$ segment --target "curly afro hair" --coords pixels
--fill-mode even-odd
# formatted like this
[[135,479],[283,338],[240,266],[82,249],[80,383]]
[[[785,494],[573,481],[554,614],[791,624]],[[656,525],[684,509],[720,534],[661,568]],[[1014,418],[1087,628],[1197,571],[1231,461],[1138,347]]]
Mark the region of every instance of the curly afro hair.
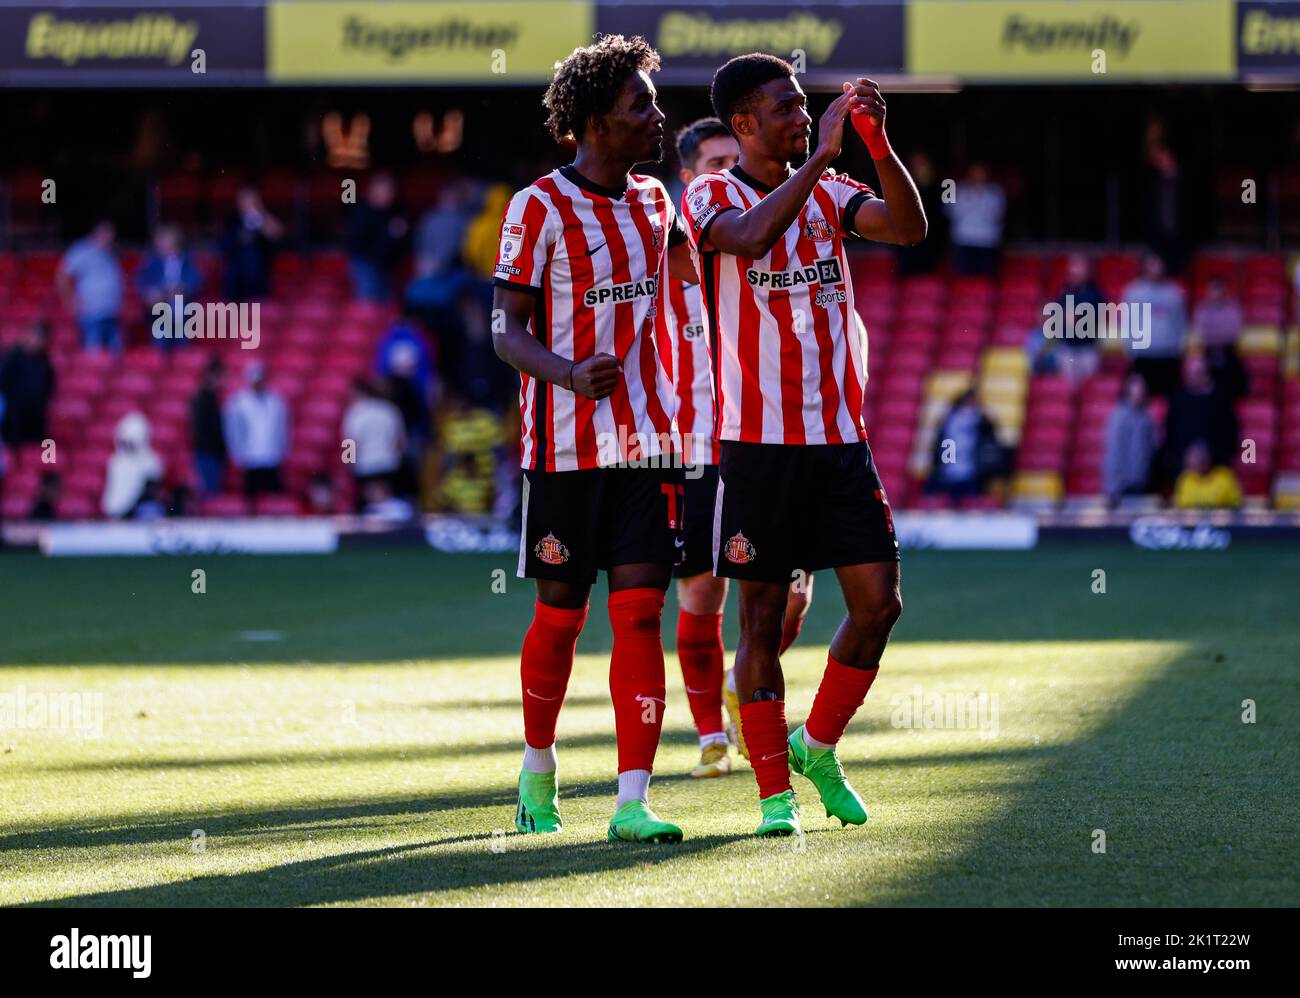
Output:
[[607,113],[613,108],[629,76],[639,71],[654,72],[660,68],[660,56],[645,39],[639,36],[627,38],[620,34],[598,36],[594,44],[574,50],[558,68],[542,102],[549,112],[547,125],[557,142],[580,140],[590,116]]
[[759,88],[773,80],[795,76],[793,67],[783,59],[763,53],[753,53],[736,57],[724,64],[715,74],[710,90],[711,102],[718,118],[730,131],[734,114],[751,113],[757,101]]

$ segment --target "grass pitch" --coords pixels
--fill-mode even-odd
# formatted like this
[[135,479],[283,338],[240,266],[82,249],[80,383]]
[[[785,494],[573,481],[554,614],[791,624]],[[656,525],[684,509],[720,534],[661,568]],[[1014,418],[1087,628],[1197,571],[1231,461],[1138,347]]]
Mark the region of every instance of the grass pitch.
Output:
[[[795,776],[806,818],[804,840],[755,841],[756,789],[748,767],[721,781],[685,778],[697,751],[673,650],[674,600],[666,612],[669,706],[651,802],[687,832],[680,846],[607,844],[604,831],[613,801],[615,753],[606,684],[610,639],[602,589],[596,593],[559,730],[565,834],[527,839],[510,832],[520,751],[517,652],[533,599],[508,556],[445,556],[422,550],[349,552],[314,558],[45,559],[23,553],[0,556],[0,699],[0,853],[0,905],[1294,905],[1300,893],[1300,611],[1300,550],[1241,547],[1227,552],[1154,554],[1116,545],[1005,554],[916,552],[904,556],[904,615],[875,687],[841,747],[847,770],[872,812],[866,827],[842,829],[823,818],[810,784]],[[822,575],[801,641],[785,656],[792,724],[805,718],[843,604],[830,573]],[[33,727],[14,710],[57,701],[84,705],[83,731]],[[727,648],[735,648],[735,594],[728,608]],[[206,594],[191,592],[193,569],[206,570]],[[955,706],[984,706],[957,728]],[[494,569],[508,575],[508,593],[492,592]],[[1106,571],[1106,594],[1091,592],[1095,568]],[[102,704],[102,734],[84,728]]]

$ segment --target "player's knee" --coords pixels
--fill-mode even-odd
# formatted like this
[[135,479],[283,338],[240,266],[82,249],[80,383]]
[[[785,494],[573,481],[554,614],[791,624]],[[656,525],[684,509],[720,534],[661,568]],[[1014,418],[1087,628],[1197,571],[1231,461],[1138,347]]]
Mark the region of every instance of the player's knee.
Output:
[[710,572],[679,580],[678,593],[680,606],[689,613],[697,615],[709,615],[721,612],[726,600],[727,590],[727,579],[713,576]]
[[786,608],[786,595],[784,590],[778,590],[773,594],[765,594],[760,597],[748,599],[742,603],[741,630],[752,640],[763,641],[774,637],[779,640],[784,624]]
[[608,604],[612,629],[616,634],[629,635],[657,635],[661,634],[663,601],[662,594],[652,595],[646,592],[624,592],[610,593]]
[[883,598],[855,608],[850,613],[850,618],[855,629],[866,634],[887,634],[901,617],[902,609],[901,596],[896,592],[891,592]]

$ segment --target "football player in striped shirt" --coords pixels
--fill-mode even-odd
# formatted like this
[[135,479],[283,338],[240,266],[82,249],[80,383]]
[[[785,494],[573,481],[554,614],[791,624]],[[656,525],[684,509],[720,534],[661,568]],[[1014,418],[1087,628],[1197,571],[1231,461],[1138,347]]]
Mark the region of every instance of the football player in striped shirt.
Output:
[[[679,602],[677,649],[688,701],[700,741],[701,757],[689,776],[700,779],[727,775],[732,769],[728,735],[747,759],[746,746],[740,734],[739,700],[735,691],[734,669],[724,671],[723,612],[728,590],[727,578],[713,575],[712,530],[718,475],[718,457],[713,422],[713,380],[698,284],[673,279],[665,282],[665,318],[669,332],[677,425],[682,437],[686,463],[701,472],[685,477],[684,560],[674,569]],[[715,117],[704,117],[680,129],[676,137],[680,179],[688,187],[699,174],[726,170],[738,163],[740,151],[734,135]],[[791,584],[779,653],[783,653],[797,637],[811,600],[813,576],[801,572]],[[730,721],[730,732],[724,730],[722,712],[724,698]]]
[[[743,732],[759,787],[762,817],[758,835],[797,834],[801,823],[790,780],[790,767],[814,783],[828,814],[847,824],[863,824],[868,816],[862,799],[846,780],[835,746],[872,685],[889,634],[901,611],[898,550],[887,499],[874,464],[861,417],[866,351],[856,323],[844,241],[851,236],[910,246],[925,237],[926,221],[917,190],[884,135],[885,103],[877,85],[864,77],[847,84],[820,119],[816,148],[812,148],[807,100],[789,63],[768,55],[755,54],[732,59],[717,71],[710,92],[715,111],[740,142],[739,164],[695,179],[682,198],[692,242],[696,248],[715,376],[720,463],[713,538],[716,573],[740,580],[741,632],[735,666]],[[806,723],[789,734],[778,652],[791,572],[834,569],[849,610],[830,644],[828,663]],[[830,168],[840,153],[848,120],[870,151],[884,196]]]
[[648,788],[663,721],[665,674],[661,622],[664,594],[682,550],[683,468],[672,424],[673,396],[657,339],[659,285],[670,272],[695,275],[677,211],[660,180],[632,172],[636,164],[661,159],[665,122],[650,75],[659,65],[658,54],[642,39],[613,35],[574,51],[558,68],[544,99],[555,140],[576,143],[576,158],[515,194],[504,216],[495,274],[493,329],[496,352],[521,373],[523,512],[519,575],[536,581],[535,615],[522,644],[521,671],[525,748],[515,826],[524,833],[560,831],[555,730],[597,571],[607,571],[613,643],[610,676],[618,749],[618,796],[607,834],[614,840],[679,842],[681,829],[661,819],[648,807]]

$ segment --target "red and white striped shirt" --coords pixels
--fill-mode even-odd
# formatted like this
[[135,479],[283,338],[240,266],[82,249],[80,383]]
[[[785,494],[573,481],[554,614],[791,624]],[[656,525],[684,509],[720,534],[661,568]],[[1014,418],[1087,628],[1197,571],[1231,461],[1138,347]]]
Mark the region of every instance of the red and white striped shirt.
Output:
[[718,446],[714,436],[714,387],[709,342],[702,316],[700,286],[669,278],[665,283],[667,292],[664,313],[667,327],[671,334],[672,380],[675,393],[677,426],[682,439],[684,459],[688,464],[718,464]]
[[679,446],[670,426],[674,405],[668,377],[670,358],[660,358],[656,334],[660,278],[667,273],[668,245],[684,239],[674,206],[660,180],[633,174],[622,192],[599,187],[569,166],[552,172],[513,196],[504,215],[494,283],[535,293],[538,301],[528,330],[555,354],[579,362],[598,353],[611,353],[622,362],[622,376],[612,396],[596,401],[574,394],[567,386],[540,382],[521,372],[522,467],[556,472],[595,468],[676,451]]
[[868,186],[828,170],[818,182],[806,206],[765,257],[753,260],[716,251],[707,240],[709,224],[723,211],[753,207],[772,189],[737,168],[699,176],[683,194],[683,211],[692,243],[697,250],[715,377],[718,439],[799,445],[855,442],[867,439],[861,417],[866,357],[859,324],[854,319],[854,302],[844,238],[853,232],[853,218],[859,204],[875,195]]

